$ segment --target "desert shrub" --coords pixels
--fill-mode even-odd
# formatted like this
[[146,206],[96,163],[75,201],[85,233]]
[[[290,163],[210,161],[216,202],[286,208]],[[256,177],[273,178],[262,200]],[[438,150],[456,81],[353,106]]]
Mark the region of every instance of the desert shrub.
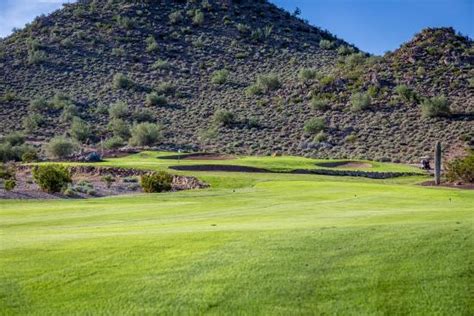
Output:
[[102,181],[106,183],[107,188],[110,188],[112,184],[112,183],[116,181],[114,177],[111,175],[106,175],[101,178],[102,180]]
[[248,128],[257,128],[261,127],[261,125],[258,119],[254,117],[250,117],[249,119],[248,117],[246,124]]
[[23,118],[22,125],[26,132],[32,132],[34,131],[40,126],[44,123],[44,118],[41,114],[35,113],[30,113],[30,114]]
[[151,123],[141,123],[134,125],[131,131],[131,137],[129,141],[130,145],[135,146],[151,146],[155,145],[162,140],[162,135],[161,128],[159,125]]
[[446,171],[446,175],[447,179],[451,182],[460,181],[470,183],[474,183],[474,152],[472,149],[466,157],[457,158],[447,163]]
[[129,17],[117,15],[117,16],[114,17],[119,27],[126,29],[131,29],[134,27],[135,21]]
[[146,96],[146,100],[145,104],[148,106],[165,106],[169,103],[168,102],[166,97],[162,95],[158,95],[156,92],[152,92]]
[[75,153],[78,147],[76,143],[69,139],[62,136],[58,136],[51,139],[45,146],[45,150],[47,155],[52,158],[57,158],[59,159],[68,157]]
[[441,96],[436,96],[434,97],[425,99],[422,104],[421,108],[423,117],[431,117],[429,118],[438,117],[448,117],[451,115],[451,111],[447,97]]
[[345,141],[348,143],[355,143],[357,140],[357,135],[355,134],[351,134],[349,135],[345,138]]
[[351,110],[355,112],[364,110],[364,109],[368,108],[371,104],[371,100],[370,96],[366,93],[354,93],[351,97]]
[[354,48],[346,45],[341,45],[337,50],[338,54],[342,56],[350,55],[350,54],[354,53]]
[[130,136],[130,127],[124,120],[120,119],[113,119],[109,122],[108,126],[109,130],[114,134],[112,135],[119,137],[123,139],[128,139]]
[[38,160],[38,156],[36,150],[31,150],[23,153],[21,157],[21,161],[27,163],[33,162]]
[[51,102],[54,109],[59,110],[63,109],[69,105],[73,104],[73,103],[70,97],[67,95],[61,92],[57,92],[53,97],[52,102]]
[[6,191],[12,191],[16,186],[16,180],[14,179],[9,179],[4,181],[4,185],[3,186]]
[[199,131],[199,138],[201,141],[208,140],[216,139],[217,138],[219,133],[218,128],[214,127],[216,126],[211,126],[211,127],[203,129]]
[[25,135],[19,132],[13,132],[5,136],[4,141],[4,142],[8,143],[12,146],[16,146],[21,145],[25,143]]
[[200,10],[196,10],[195,9],[194,14],[192,21],[194,25],[198,25],[199,26],[203,24],[204,22],[205,17],[203,12]]
[[182,11],[178,10],[169,14],[169,20],[171,24],[176,24],[180,23],[183,19],[183,16]]
[[214,84],[221,85],[226,83],[228,79],[229,73],[229,71],[225,69],[223,69],[221,70],[215,71],[212,75],[211,82]]
[[154,115],[152,111],[148,109],[141,109],[143,110],[138,110],[134,112],[132,116],[135,122],[141,123],[142,122],[152,122],[156,121]]
[[167,82],[163,82],[159,84],[158,85],[155,90],[159,95],[165,95],[170,96],[175,94],[176,90],[176,86],[172,83]]
[[259,95],[263,93],[263,91],[261,87],[256,84],[254,84],[250,86],[245,90],[245,94],[248,96]]
[[146,193],[157,193],[161,192],[170,191],[172,187],[172,183],[173,177],[172,175],[163,171],[158,171],[160,172],[155,172],[142,175],[141,178],[140,184],[143,189]]
[[328,76],[325,76],[320,79],[319,80],[319,84],[323,87],[329,86],[330,85],[334,83],[335,79],[335,77],[331,75],[326,75]]
[[134,87],[135,85],[133,81],[123,74],[122,73],[118,73],[114,75],[113,80],[113,87],[116,89],[130,89]]
[[117,47],[112,49],[112,55],[119,57],[121,57],[125,56],[125,51],[124,49],[120,47]]
[[235,116],[232,112],[225,110],[218,110],[214,113],[213,118],[213,122],[218,125],[227,126],[231,126],[235,121]]
[[49,108],[49,105],[47,100],[43,97],[40,97],[30,100],[29,109],[32,111],[41,111]]
[[258,76],[256,84],[260,87],[262,88],[263,92],[266,92],[276,90],[280,88],[281,87],[281,83],[277,75],[275,74],[265,74],[267,75],[262,75]]
[[165,60],[160,60],[162,59],[158,60],[152,65],[152,68],[156,69],[161,70],[169,69],[171,66],[169,62]]
[[320,48],[328,50],[333,48],[334,47],[334,43],[332,41],[324,39],[321,39],[319,44]]
[[407,102],[417,101],[416,93],[410,88],[406,85],[402,84],[395,87],[395,90],[398,95],[404,100]]
[[129,109],[127,103],[126,103],[122,101],[118,101],[110,106],[109,109],[109,115],[110,119],[116,119],[123,118],[127,117],[129,113]]
[[327,134],[323,131],[319,131],[321,132],[318,132],[315,136],[313,140],[314,140],[314,142],[318,143],[326,141],[328,138]]
[[325,123],[323,119],[319,118],[312,118],[305,123],[304,127],[304,131],[309,134],[316,134],[324,130],[325,128]]
[[300,69],[298,76],[301,81],[303,82],[307,82],[307,81],[316,79],[318,75],[318,73],[316,69],[308,68],[304,68]]
[[155,38],[156,37],[154,37],[150,35],[146,40],[147,48],[146,46],[146,51],[149,52],[157,51],[159,48],[158,44]]
[[14,91],[6,91],[2,97],[0,97],[0,100],[2,100],[6,102],[11,102],[17,99],[18,96],[17,95]]
[[122,138],[118,136],[113,136],[113,137],[106,139],[103,144],[105,149],[117,149],[123,147],[125,143],[123,139],[124,138]]
[[236,26],[237,29],[240,34],[243,35],[249,34],[251,29],[248,25],[240,23],[239,22]]
[[60,119],[62,122],[66,122],[71,121],[74,117],[78,116],[79,112],[77,107],[73,104],[67,104],[63,109],[61,113]]
[[42,190],[49,193],[53,193],[60,192],[67,187],[67,184],[71,183],[72,179],[68,169],[61,165],[55,165],[51,164],[49,165],[45,165],[35,166],[32,171],[34,181]]
[[39,50],[31,50],[29,51],[28,52],[28,63],[33,65],[34,64],[40,64],[45,62],[48,60],[48,56],[45,51]]
[[329,109],[330,107],[329,100],[325,98],[316,96],[315,96],[311,99],[310,104],[310,105],[313,109],[318,110],[324,111]]
[[82,143],[84,143],[91,135],[91,129],[89,125],[85,121],[78,117],[74,117],[72,120],[70,131],[71,136],[76,140]]

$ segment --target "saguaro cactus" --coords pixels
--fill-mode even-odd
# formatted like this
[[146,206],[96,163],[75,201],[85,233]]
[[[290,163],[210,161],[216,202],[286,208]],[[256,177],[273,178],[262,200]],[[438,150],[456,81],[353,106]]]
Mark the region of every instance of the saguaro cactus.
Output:
[[434,170],[435,184],[438,185],[440,184],[441,180],[441,155],[442,147],[441,149],[441,144],[438,140],[438,143],[437,141],[435,147]]

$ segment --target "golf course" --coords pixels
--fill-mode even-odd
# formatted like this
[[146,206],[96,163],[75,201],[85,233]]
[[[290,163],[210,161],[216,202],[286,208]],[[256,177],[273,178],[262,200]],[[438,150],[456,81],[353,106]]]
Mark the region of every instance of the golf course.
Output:
[[[474,288],[473,259],[474,190],[421,186],[431,178],[418,168],[407,165],[366,161],[325,168],[325,161],[298,157],[230,157],[220,160],[194,160],[171,156],[178,153],[143,152],[119,158],[110,158],[93,165],[155,171],[164,170],[172,174],[192,176],[210,185],[204,189],[151,194],[141,193],[85,199],[0,200],[0,315],[198,315],[202,314],[229,315],[385,315],[470,315],[474,313],[473,292]],[[368,170],[375,172],[413,173],[387,179],[290,173],[295,169]],[[177,171],[174,166],[221,165],[261,168],[269,172]]]

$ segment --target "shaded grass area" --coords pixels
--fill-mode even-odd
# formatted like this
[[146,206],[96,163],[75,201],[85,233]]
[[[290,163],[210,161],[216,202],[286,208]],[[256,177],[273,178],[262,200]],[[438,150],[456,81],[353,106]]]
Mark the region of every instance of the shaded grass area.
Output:
[[[474,191],[419,187],[413,184],[423,177],[411,177],[383,180],[308,175],[215,173],[203,172],[198,176],[212,185],[212,189],[171,193],[114,197],[86,200],[22,201],[0,201],[0,314],[236,314],[421,314],[470,315],[474,310],[470,295],[474,276],[472,272]],[[166,161],[157,160],[155,152],[107,161],[104,165],[160,170],[166,168]]]

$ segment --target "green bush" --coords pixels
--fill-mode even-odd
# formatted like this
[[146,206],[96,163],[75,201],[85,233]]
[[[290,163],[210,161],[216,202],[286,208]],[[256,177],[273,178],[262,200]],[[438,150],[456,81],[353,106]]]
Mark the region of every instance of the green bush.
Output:
[[25,143],[25,135],[19,132],[13,132],[7,135],[6,135],[3,141],[6,143],[8,143],[12,146],[17,146],[21,145]]
[[115,119],[124,118],[128,116],[129,114],[129,109],[127,103],[126,103],[122,101],[118,101],[110,106],[109,111],[108,109],[110,119]]
[[134,87],[135,85],[133,81],[123,74],[121,73],[117,73],[119,74],[114,75],[113,80],[113,87],[116,89],[130,89]]
[[176,91],[176,87],[174,84],[166,82],[161,82],[156,88],[156,93],[160,95],[165,95],[169,96],[174,95]]
[[421,108],[423,117],[431,117],[429,118],[438,117],[448,117],[451,115],[451,111],[448,100],[445,96],[438,96],[423,100]]
[[4,189],[7,191],[12,191],[16,186],[16,180],[14,179],[9,179],[4,181]]
[[59,165],[54,165],[42,165],[34,167],[32,171],[34,181],[42,190],[49,193],[53,193],[60,192],[67,187],[67,184],[72,182],[71,176],[67,168],[63,166]]
[[409,102],[417,101],[417,97],[415,92],[410,88],[406,85],[402,84],[395,87],[395,90],[396,92],[404,101]]
[[22,154],[21,159],[22,162],[29,163],[33,162],[38,160],[38,156],[36,151],[34,150],[30,150],[32,151],[26,151],[26,152]]
[[170,191],[172,187],[172,183],[173,177],[172,175],[163,171],[158,171],[160,172],[155,172],[146,174],[141,176],[141,186],[146,193],[157,193],[161,192]]
[[321,39],[319,44],[320,48],[324,49],[329,50],[333,48],[334,48],[334,43],[332,41],[324,39]]
[[25,153],[30,153],[28,152],[36,153],[36,150],[31,146],[22,142],[20,143],[16,139],[11,141],[16,144],[14,145],[5,140],[0,144],[0,161],[4,162],[13,161],[20,161]]
[[35,113],[28,114],[30,115],[24,117],[23,120],[22,124],[25,131],[30,133],[34,131],[40,126],[44,123],[44,118],[41,114]]
[[106,183],[107,188],[110,188],[112,184],[112,183],[116,181],[114,177],[111,175],[106,175],[102,177],[102,181]]
[[82,143],[86,142],[87,140],[91,135],[92,134],[90,126],[85,121],[78,117],[73,117],[71,126],[70,131],[71,136],[76,140]]
[[446,174],[448,181],[453,182],[460,181],[468,183],[474,183],[474,152],[472,149],[466,157],[454,159],[453,161],[447,163]]
[[47,155],[52,158],[57,158],[59,159],[66,158],[74,154],[78,147],[76,143],[69,139],[62,136],[58,136],[51,139],[45,146],[45,150]]
[[135,122],[141,123],[142,122],[154,122],[156,121],[154,113],[151,110],[147,109],[143,109],[139,110],[136,110],[133,114],[132,116]]
[[183,19],[183,16],[182,11],[178,10],[176,11],[175,11],[170,14],[169,15],[169,20],[171,24],[176,24],[180,23]]
[[129,141],[130,145],[135,146],[151,146],[155,145],[161,141],[162,139],[161,127],[159,125],[151,123],[141,123],[133,126],[131,133],[131,137]]
[[211,80],[212,83],[217,85],[221,85],[226,83],[228,79],[229,73],[229,71],[225,69],[221,69],[223,70],[219,70],[213,73]]
[[218,110],[214,113],[213,118],[213,122],[218,125],[227,126],[231,126],[235,121],[235,116],[232,112],[225,110]]
[[76,116],[78,116],[79,112],[77,108],[74,104],[67,104],[63,109],[61,114],[60,119],[62,122],[66,122],[70,121]]
[[300,70],[298,76],[301,81],[304,82],[305,82],[316,79],[318,76],[318,72],[316,69],[308,68],[303,68],[301,69]]
[[314,138],[314,142],[318,143],[322,142],[327,141],[328,137],[326,133],[323,131],[321,131],[317,133]]
[[371,104],[371,100],[370,96],[366,93],[356,93],[351,96],[351,110],[355,112],[361,111],[368,108]]
[[64,108],[69,105],[73,104],[73,103],[70,97],[67,95],[61,92],[57,92],[54,96],[51,103],[52,103],[53,108],[57,110],[60,110]]
[[158,95],[156,92],[152,92],[146,96],[146,100],[145,104],[148,106],[165,106],[169,103],[168,102],[166,97],[162,95]]
[[171,66],[169,62],[165,60],[160,60],[162,59],[158,60],[153,64],[152,68],[159,70],[163,70],[171,68]]
[[309,134],[316,134],[324,130],[325,128],[325,123],[323,119],[319,118],[313,118],[311,119],[305,123],[304,127],[304,131]]
[[203,24],[204,22],[205,17],[203,12],[200,10],[196,10],[195,9],[194,14],[192,21],[194,25],[198,25],[199,26]]
[[157,51],[159,48],[158,44],[156,40],[153,36],[150,35],[146,40],[147,48],[146,46],[146,51],[149,52]]
[[104,141],[104,148],[109,149],[117,149],[123,147],[125,143],[123,139],[121,137],[117,136],[112,136],[114,137],[109,138]]
[[29,109],[32,111],[41,111],[49,108],[49,104],[45,97],[41,97],[34,99],[30,100]]
[[314,96],[311,100],[310,105],[313,109],[318,110],[324,111],[329,109],[330,107],[329,100],[325,98]]
[[275,74],[268,74],[266,75],[262,75],[258,76],[256,84],[265,92],[276,90],[280,88],[281,87],[281,83],[277,75]]
[[130,127],[124,120],[120,119],[113,119],[109,122],[108,126],[109,130],[113,133],[114,136],[119,137],[124,139],[128,139],[130,136]]

